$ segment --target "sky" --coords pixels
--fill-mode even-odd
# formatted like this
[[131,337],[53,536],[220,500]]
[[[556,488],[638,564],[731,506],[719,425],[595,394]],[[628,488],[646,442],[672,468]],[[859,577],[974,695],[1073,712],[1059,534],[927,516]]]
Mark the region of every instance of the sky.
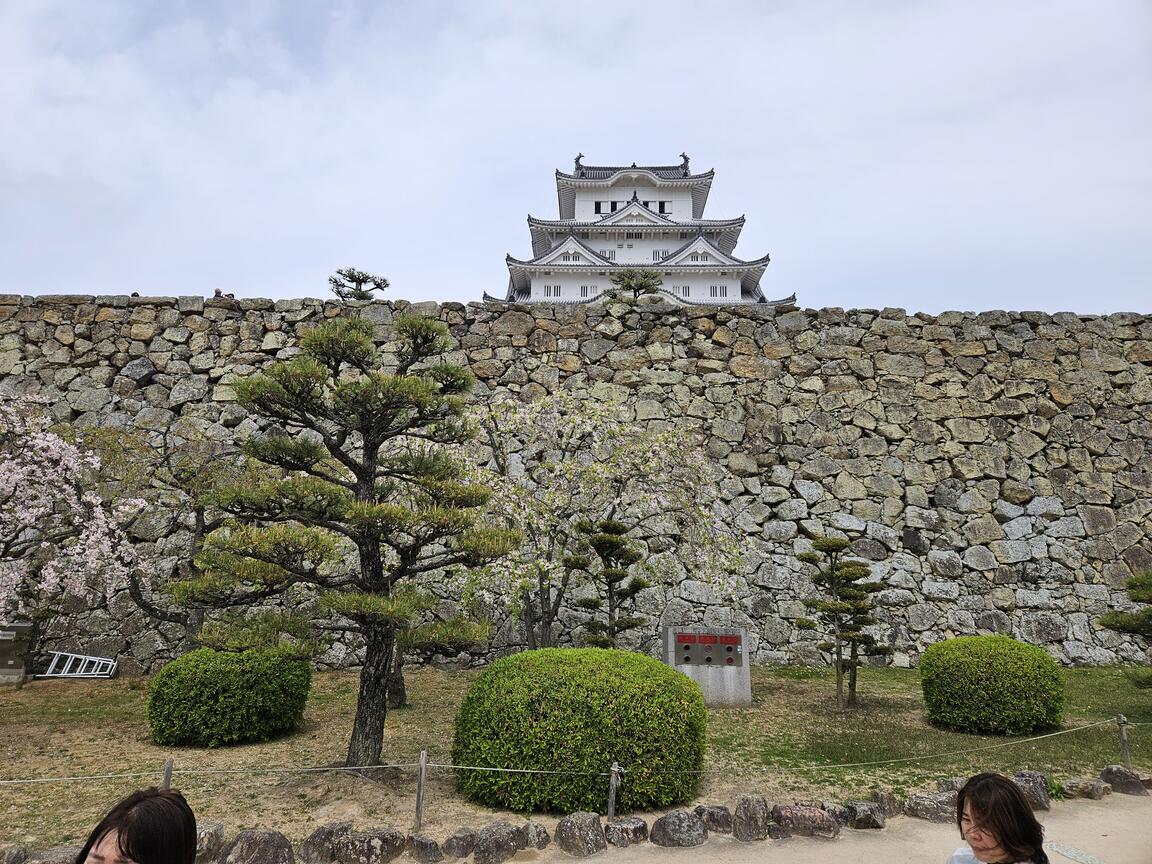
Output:
[[505,256],[531,257],[526,217],[557,218],[554,170],[570,170],[577,151],[587,164],[675,164],[686,150],[696,171],[716,169],[706,217],[747,216],[736,254],[746,259],[772,254],[761,288],[770,299],[796,293],[801,307],[904,308],[913,312],[990,309],[1152,313],[1152,4],[1143,0],[759,0],[555,3],[483,0],[384,2],[273,2],[269,0],[0,0],[0,293],[210,295],[215,287],[242,297],[327,296],[327,275],[350,266],[388,277],[391,298],[469,302],[507,291]]

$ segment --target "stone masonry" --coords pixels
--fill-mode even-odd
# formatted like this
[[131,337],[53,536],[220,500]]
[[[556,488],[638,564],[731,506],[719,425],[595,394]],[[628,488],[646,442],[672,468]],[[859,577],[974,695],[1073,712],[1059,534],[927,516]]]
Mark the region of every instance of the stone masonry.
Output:
[[[1095,624],[1104,610],[1132,608],[1123,589],[1129,576],[1152,565],[1152,316],[985,312],[906,315],[905,311],[679,306],[642,300],[601,305],[533,305],[379,302],[362,307],[387,351],[392,317],[399,310],[437,317],[449,326],[455,346],[448,360],[469,366],[478,377],[477,398],[504,391],[529,400],[562,387],[590,400],[620,399],[640,421],[689,426],[705,433],[707,452],[726,473],[721,486],[735,525],[749,537],[752,564],[731,601],[706,583],[686,578],[644,601],[664,622],[748,627],[756,662],[821,662],[811,636],[794,626],[812,586],[792,556],[813,534],[845,535],[887,587],[878,594],[878,633],[893,646],[896,665],[912,665],[925,646],[953,635],[999,632],[1042,645],[1064,663],[1100,663],[1148,660],[1148,645]],[[295,338],[319,319],[342,314],[341,304],[310,299],[288,300],[0,295],[0,390],[42,394],[60,421],[231,441],[257,428],[233,400],[229,383],[295,351]],[[184,632],[173,624],[155,625],[120,591],[98,610],[76,613],[66,643],[120,656],[125,670],[146,669],[174,652]],[[189,534],[179,520],[157,518],[138,532],[169,568],[186,552]],[[514,622],[504,622],[492,649],[509,651],[518,639]],[[356,646],[337,646],[327,659],[334,665],[356,663]]]

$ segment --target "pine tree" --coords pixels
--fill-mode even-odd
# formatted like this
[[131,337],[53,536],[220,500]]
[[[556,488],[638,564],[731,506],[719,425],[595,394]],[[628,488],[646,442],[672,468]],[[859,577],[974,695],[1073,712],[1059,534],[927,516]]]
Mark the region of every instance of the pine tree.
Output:
[[336,271],[335,275],[329,277],[329,284],[334,294],[343,301],[355,300],[360,301],[372,300],[374,291],[386,289],[390,285],[386,278],[367,273],[353,268],[344,268]]
[[[864,628],[876,622],[871,613],[873,606],[871,595],[883,587],[880,582],[864,582],[871,574],[869,566],[861,561],[842,559],[850,541],[836,538],[818,538],[813,541],[813,552],[799,553],[796,558],[817,568],[812,582],[824,596],[805,600],[805,606],[815,614],[816,620],[803,619],[797,623],[803,629],[822,630],[827,638],[817,647],[832,654],[836,678],[837,705],[840,709],[857,705],[857,671],[864,656],[890,654],[892,649],[877,643],[872,635],[864,632]],[[848,673],[848,693],[845,701],[844,680],[846,668]]]
[[[565,563],[571,570],[583,570],[597,590],[597,596],[579,600],[575,605],[594,615],[583,626],[588,633],[587,642],[595,647],[614,648],[620,635],[645,623],[646,618],[638,616],[624,616],[625,612],[634,608],[636,595],[653,584],[643,576],[629,575],[629,568],[643,559],[641,551],[626,538],[628,527],[619,521],[605,520],[598,523],[583,522],[577,528],[595,559],[588,555],[569,555]],[[604,613],[604,621],[594,616]]]
[[651,269],[633,268],[625,268],[612,276],[610,282],[619,289],[632,292],[633,298],[637,298],[644,294],[654,294],[662,284],[662,279],[659,272]]
[[[231,518],[208,537],[198,561],[202,573],[177,586],[181,595],[220,607],[242,607],[274,596],[315,598],[328,617],[318,630],[359,634],[366,648],[346,765],[380,764],[389,687],[398,635],[409,643],[436,600],[423,588],[446,569],[479,566],[504,555],[516,542],[515,533],[484,526],[479,515],[491,492],[466,481],[451,450],[471,437],[471,428],[463,419],[463,395],[473,383],[470,374],[456,366],[434,361],[448,346],[445,325],[421,317],[400,317],[393,324],[399,352],[386,358],[376,350],[374,324],[353,316],[324,321],[301,338],[301,353],[233,385],[239,402],[252,413],[271,422],[265,433],[249,437],[242,448],[248,459],[266,469],[262,481],[220,486],[212,494],[212,502]],[[451,635],[459,623],[430,624],[429,640]]]

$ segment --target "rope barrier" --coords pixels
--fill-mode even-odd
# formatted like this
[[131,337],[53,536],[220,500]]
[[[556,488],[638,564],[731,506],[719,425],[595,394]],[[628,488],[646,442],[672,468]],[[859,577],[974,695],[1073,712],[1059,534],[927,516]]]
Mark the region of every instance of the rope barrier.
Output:
[[[867,767],[923,761],[980,752],[1025,744],[1114,723],[1113,718],[1072,728],[1021,739],[944,752],[882,760],[842,763],[752,767],[749,775]],[[205,768],[175,769],[174,774],[184,776],[234,774],[287,774],[321,772],[350,772],[418,767],[418,761],[380,765],[279,767],[265,768]],[[0,779],[0,786],[155,777],[156,771],[15,779]],[[427,762],[426,767],[458,770],[553,775],[610,777],[611,771],[571,771],[552,769],[528,769],[459,765]],[[719,774],[732,773],[733,768],[691,770],[647,769],[643,766],[633,766],[629,771],[652,774]],[[1147,723],[1128,723],[1129,726],[1151,725]]]

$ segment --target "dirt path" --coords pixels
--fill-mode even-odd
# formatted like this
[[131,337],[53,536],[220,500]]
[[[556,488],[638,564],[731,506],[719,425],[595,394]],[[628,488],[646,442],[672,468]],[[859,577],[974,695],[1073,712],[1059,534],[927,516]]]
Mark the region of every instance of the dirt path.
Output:
[[[838,840],[830,841],[802,838],[745,844],[723,836],[710,838],[706,846],[687,850],[666,849],[647,844],[625,850],[611,850],[611,864],[644,864],[671,861],[688,864],[800,864],[940,864],[961,844],[955,827],[904,817],[892,819],[883,831],[845,831]],[[1062,855],[1055,847],[1072,848],[1093,857],[1080,856],[1083,864],[1090,864],[1093,859],[1104,864],[1152,864],[1152,799],[1113,795],[1102,801],[1054,802],[1051,812],[1038,814],[1045,827],[1046,842],[1052,864],[1070,864],[1077,859]],[[513,861],[569,862],[573,859],[553,846],[541,853],[520,852]]]

